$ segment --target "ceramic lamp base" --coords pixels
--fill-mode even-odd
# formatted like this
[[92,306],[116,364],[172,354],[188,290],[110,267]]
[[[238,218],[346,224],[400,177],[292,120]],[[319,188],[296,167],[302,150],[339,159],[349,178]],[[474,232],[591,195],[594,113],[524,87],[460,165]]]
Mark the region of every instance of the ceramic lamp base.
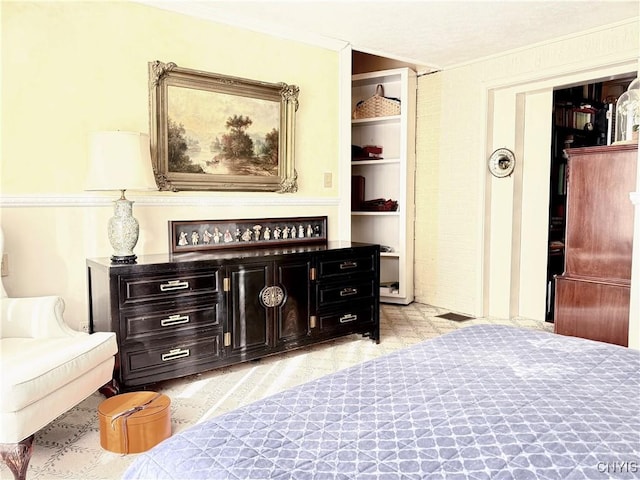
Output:
[[139,232],[139,226],[138,222],[132,215],[132,208],[133,202],[125,198],[123,192],[121,198],[114,202],[114,216],[109,220],[108,229],[108,237],[114,251],[111,259],[112,263],[135,263],[136,259],[133,249],[137,243]]

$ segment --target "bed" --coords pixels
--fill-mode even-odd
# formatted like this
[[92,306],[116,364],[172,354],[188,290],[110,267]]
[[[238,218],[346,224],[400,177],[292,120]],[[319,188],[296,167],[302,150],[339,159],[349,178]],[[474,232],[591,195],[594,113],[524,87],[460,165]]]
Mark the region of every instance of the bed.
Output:
[[598,342],[500,325],[473,325],[340,371],[269,397],[186,429],[135,458],[123,475],[124,479],[449,479],[525,479],[640,478],[640,352]]

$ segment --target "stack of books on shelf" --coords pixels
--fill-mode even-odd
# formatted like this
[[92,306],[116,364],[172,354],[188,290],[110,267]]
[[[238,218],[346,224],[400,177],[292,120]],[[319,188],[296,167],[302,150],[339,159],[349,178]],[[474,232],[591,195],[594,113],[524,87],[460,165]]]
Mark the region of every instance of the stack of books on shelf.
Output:
[[381,198],[371,200],[363,201],[359,204],[359,209],[363,211],[397,211],[398,207],[398,203],[396,200]]
[[583,130],[587,124],[592,124],[595,120],[595,116],[598,110],[590,105],[586,104],[579,106],[574,106],[572,102],[566,102],[562,103],[558,103],[555,107],[555,123],[559,126]]
[[352,160],[355,161],[370,160],[374,160],[383,159],[382,154],[383,149],[382,146],[378,146],[368,145],[361,147],[356,145],[352,145]]

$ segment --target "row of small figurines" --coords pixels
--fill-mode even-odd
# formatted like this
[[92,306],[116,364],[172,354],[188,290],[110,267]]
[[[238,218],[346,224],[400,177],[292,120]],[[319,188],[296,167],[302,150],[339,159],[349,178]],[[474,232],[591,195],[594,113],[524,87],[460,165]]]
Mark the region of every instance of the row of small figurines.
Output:
[[268,226],[264,228],[260,225],[255,225],[251,230],[248,226],[243,233],[238,227],[233,235],[227,228],[223,234],[218,227],[214,227],[213,234],[206,228],[201,237],[197,230],[192,231],[189,242],[189,236],[187,232],[181,232],[178,241],[178,246],[195,245],[206,245],[211,244],[238,242],[243,241],[247,242],[251,241],[288,239],[318,237],[320,236],[320,226],[313,227],[309,224],[306,228],[302,225],[297,226],[285,226],[281,228],[278,226],[272,229]]

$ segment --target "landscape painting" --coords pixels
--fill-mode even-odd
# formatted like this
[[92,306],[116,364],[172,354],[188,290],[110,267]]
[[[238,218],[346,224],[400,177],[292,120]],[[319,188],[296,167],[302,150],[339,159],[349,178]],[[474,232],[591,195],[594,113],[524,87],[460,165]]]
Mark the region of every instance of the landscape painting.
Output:
[[224,175],[243,175],[276,176],[278,172],[278,151],[280,104],[272,101],[178,87],[169,87],[168,98],[168,167],[170,172]]
[[284,83],[274,84],[179,68],[173,63],[156,62],[150,62],[151,116],[151,143],[158,184],[163,190],[242,190],[292,192],[297,191],[297,177],[293,160],[295,115],[298,105],[298,88]]

